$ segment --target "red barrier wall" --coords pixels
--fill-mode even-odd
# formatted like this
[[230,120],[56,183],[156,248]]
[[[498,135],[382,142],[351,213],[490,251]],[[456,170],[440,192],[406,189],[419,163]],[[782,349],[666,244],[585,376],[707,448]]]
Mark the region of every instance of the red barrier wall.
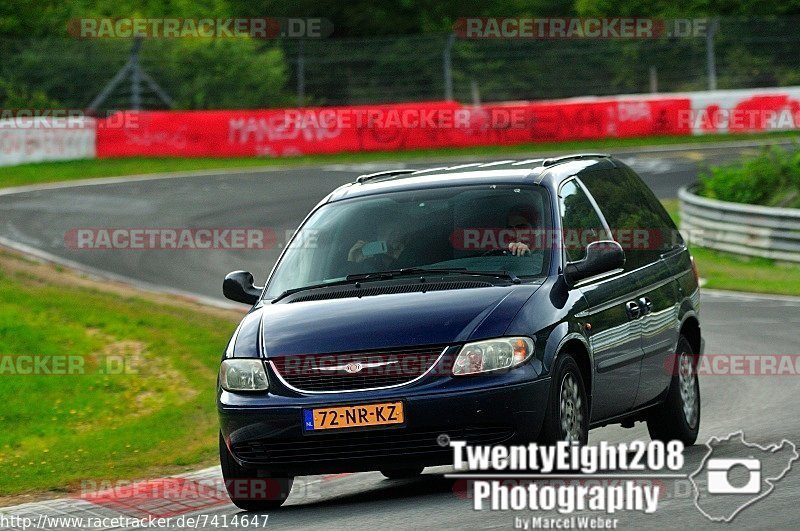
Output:
[[646,97],[640,97],[489,104],[479,107],[465,106],[452,102],[429,102],[389,105],[262,110],[193,111],[140,112],[125,121],[126,127],[97,125],[97,157],[160,156],[194,157],[207,156],[285,156],[328,153],[516,144],[535,142],[661,135],[687,135],[692,133],[687,115],[691,109],[690,97]]

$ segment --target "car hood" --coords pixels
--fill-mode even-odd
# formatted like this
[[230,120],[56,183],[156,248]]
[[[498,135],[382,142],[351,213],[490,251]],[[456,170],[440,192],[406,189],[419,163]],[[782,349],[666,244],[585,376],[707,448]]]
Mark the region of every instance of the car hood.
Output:
[[268,357],[381,349],[419,345],[441,345],[502,336],[510,323],[522,306],[539,288],[540,283],[467,289],[384,295],[292,303],[265,304],[254,311],[260,313],[262,340]]

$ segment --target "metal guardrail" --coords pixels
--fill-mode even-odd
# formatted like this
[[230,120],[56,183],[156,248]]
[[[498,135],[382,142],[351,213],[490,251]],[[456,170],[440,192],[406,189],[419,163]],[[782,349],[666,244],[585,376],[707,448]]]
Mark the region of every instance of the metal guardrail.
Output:
[[699,246],[742,255],[761,257],[783,261],[800,262],[800,209],[776,208],[728,202],[705,198],[695,194],[696,185],[683,187],[678,191],[681,230],[689,239],[691,243]]

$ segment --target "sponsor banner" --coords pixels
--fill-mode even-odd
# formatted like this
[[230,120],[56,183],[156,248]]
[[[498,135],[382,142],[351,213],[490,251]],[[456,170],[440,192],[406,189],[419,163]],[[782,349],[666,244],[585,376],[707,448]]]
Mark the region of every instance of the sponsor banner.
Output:
[[[187,111],[128,111],[97,119],[64,120],[53,116],[39,116],[21,121],[0,119],[0,166],[50,160],[146,156],[191,157],[235,157],[260,156],[277,157],[335,153],[500,145],[627,137],[672,136],[773,131],[800,128],[800,87],[699,92],[667,95],[640,95],[527,102],[509,102],[470,106],[452,102],[420,102],[404,104],[278,109]],[[57,119],[66,126],[46,126]]]
[[632,98],[599,99],[489,104],[477,107],[460,105],[454,102],[430,102],[390,105],[266,110],[144,112],[139,115],[136,128],[98,129],[97,148],[98,157],[153,156],[288,156],[367,151],[390,151],[410,149],[491,145],[509,145],[534,142],[660,135],[689,135],[689,120],[679,121],[680,115],[688,113],[690,106],[689,98]]
[[16,116],[0,120],[0,167],[35,162],[95,158],[96,123],[94,119],[84,117],[78,118],[70,116],[54,116]]
[[689,126],[694,135],[736,133],[749,133],[800,129],[800,87],[786,87],[737,90],[698,92],[691,94],[691,111],[685,115],[681,115],[680,121],[682,125]]

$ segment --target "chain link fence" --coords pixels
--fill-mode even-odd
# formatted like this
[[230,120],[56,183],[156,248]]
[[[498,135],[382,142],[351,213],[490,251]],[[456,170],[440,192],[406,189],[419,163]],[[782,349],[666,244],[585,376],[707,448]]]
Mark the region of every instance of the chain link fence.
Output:
[[[146,79],[129,75],[110,90],[97,111],[137,107],[146,108],[206,109],[255,108],[303,105],[341,105],[454,99],[464,103],[546,99],[598,95],[699,90],[715,86],[721,89],[800,85],[800,19],[753,20],[723,19],[714,37],[586,40],[479,39],[469,40],[443,34],[378,38],[257,41],[244,39],[148,39],[143,41],[137,62]],[[86,109],[131,58],[132,42],[119,39],[91,40],[55,39],[0,40],[0,107],[51,106]],[[149,76],[169,97],[169,105],[147,81]]]

